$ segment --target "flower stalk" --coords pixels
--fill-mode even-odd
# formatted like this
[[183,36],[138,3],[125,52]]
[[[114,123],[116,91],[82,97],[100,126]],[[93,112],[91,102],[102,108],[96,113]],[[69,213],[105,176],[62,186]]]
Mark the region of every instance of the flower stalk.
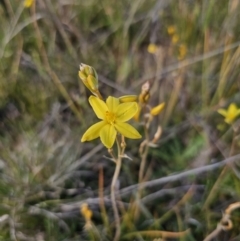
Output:
[[122,162],[122,154],[124,151],[121,147],[121,142],[120,144],[119,138],[116,138],[118,152],[118,156],[114,163],[116,163],[115,170],[112,181],[111,186],[111,200],[113,209],[115,224],[116,229],[115,234],[113,241],[118,241],[121,233],[120,218],[118,209],[116,201],[117,181],[120,173]]

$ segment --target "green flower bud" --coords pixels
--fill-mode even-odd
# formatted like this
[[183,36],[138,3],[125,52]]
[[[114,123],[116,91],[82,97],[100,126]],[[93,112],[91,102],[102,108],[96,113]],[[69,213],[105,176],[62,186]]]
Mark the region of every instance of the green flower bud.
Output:
[[87,88],[95,95],[99,97],[101,96],[98,90],[98,77],[96,72],[94,68],[88,65],[81,63],[80,66],[79,77]]

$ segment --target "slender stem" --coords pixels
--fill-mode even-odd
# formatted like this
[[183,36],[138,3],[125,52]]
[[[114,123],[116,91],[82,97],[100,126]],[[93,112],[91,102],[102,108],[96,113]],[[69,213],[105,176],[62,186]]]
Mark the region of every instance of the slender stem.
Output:
[[142,153],[140,153],[141,155],[141,160],[139,174],[139,183],[141,183],[143,181],[144,177],[144,172],[146,164],[148,152],[149,150],[149,135],[148,130],[149,120],[147,120],[149,119],[145,120],[144,127],[145,139],[145,143],[146,141],[144,149]]
[[[139,178],[138,183],[141,184],[144,180],[144,172],[146,167],[147,157],[149,149],[149,135],[148,130],[149,124],[149,120],[150,119],[146,118],[144,123],[144,127],[145,139],[142,143],[142,149],[140,145],[140,147],[139,151],[141,156],[141,160],[139,172]],[[139,215],[139,208],[137,203],[141,198],[142,194],[142,190],[140,189],[138,189],[136,195],[136,200],[133,204],[132,206],[133,208],[133,215],[135,220],[138,219]]]
[[143,182],[144,178],[144,172],[146,164],[148,152],[149,151],[148,140],[147,143],[145,147],[144,152],[142,155],[142,159],[140,164],[139,177],[139,183]]
[[104,199],[104,173],[102,165],[100,168],[99,177],[99,204],[101,211],[102,217],[105,227],[110,231],[109,221],[108,218],[105,206]]
[[119,175],[121,168],[122,160],[121,149],[121,145],[118,138],[116,139],[117,141],[118,153],[118,157],[116,161],[116,165],[114,174],[111,185],[111,198],[114,215],[116,229],[115,236],[113,240],[114,241],[118,241],[120,236],[121,231],[120,224],[120,219],[118,210],[116,202],[116,186]]

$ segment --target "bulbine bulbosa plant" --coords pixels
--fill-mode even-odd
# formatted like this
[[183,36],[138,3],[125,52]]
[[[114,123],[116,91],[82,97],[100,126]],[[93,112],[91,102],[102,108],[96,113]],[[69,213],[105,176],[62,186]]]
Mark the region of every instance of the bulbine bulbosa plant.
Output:
[[[111,200],[113,209],[115,225],[115,230],[114,241],[118,241],[121,233],[120,216],[116,201],[116,185],[122,165],[122,158],[126,156],[125,152],[126,144],[125,138],[134,139],[138,139],[142,138],[141,134],[131,125],[126,122],[133,118],[138,122],[141,115],[144,119],[145,139],[140,146],[139,152],[142,157],[139,176],[139,182],[143,181],[148,147],[154,144],[161,136],[161,129],[159,126],[155,134],[151,141],[148,131],[153,117],[159,114],[163,110],[165,103],[163,103],[153,108],[148,104],[150,97],[150,89],[151,85],[148,81],[142,86],[142,90],[139,96],[133,95],[128,95],[117,98],[112,96],[108,96],[105,101],[100,92],[98,86],[98,77],[94,68],[85,64],[80,64],[79,76],[86,87],[90,90],[92,94],[89,98],[89,102],[93,110],[100,121],[89,127],[83,135],[81,139],[82,142],[94,140],[99,137],[104,146],[108,149],[109,154],[116,165],[111,185]],[[117,156],[114,152],[112,148],[116,142],[117,148]]]

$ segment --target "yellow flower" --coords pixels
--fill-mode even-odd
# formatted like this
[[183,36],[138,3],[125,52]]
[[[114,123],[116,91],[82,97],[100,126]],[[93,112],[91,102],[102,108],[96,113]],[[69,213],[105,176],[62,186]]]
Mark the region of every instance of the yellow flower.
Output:
[[225,109],[220,109],[219,108],[218,113],[224,116],[225,118],[225,120],[224,121],[229,124],[230,124],[236,119],[239,114],[240,116],[240,108],[239,110],[235,103],[231,103],[226,111]]
[[34,0],[25,0],[24,3],[24,7],[27,8],[31,7],[34,2]]
[[160,104],[151,109],[150,114],[154,116],[155,116],[161,113],[165,106],[165,103],[164,102]]
[[83,203],[80,207],[80,211],[84,218],[85,218],[85,222],[86,222],[84,226],[85,231],[86,230],[90,230],[92,227],[93,226],[92,223],[91,219],[93,214],[91,210],[91,208],[90,210],[87,203]]
[[[135,102],[140,98],[136,95],[127,95],[125,96],[119,97],[120,104],[121,103]],[[139,121],[139,117],[141,112],[142,107],[141,106],[139,103],[137,103],[138,107],[138,111],[136,113],[133,117],[133,118],[135,121]]]
[[92,212],[89,208],[87,203],[83,203],[80,208],[81,212],[81,213],[85,219],[86,221],[90,221],[92,217]]
[[168,25],[167,31],[169,35],[173,35],[176,31],[176,30],[175,26],[171,25],[169,27]]
[[174,43],[174,44],[178,42],[179,40],[179,36],[176,34],[175,33],[172,37],[172,43]]
[[155,54],[157,52],[158,48],[159,47],[155,44],[152,43],[148,45],[147,51],[152,54]]
[[181,44],[179,47],[179,52],[178,59],[181,60],[185,57],[187,52],[187,48],[185,44]]
[[90,141],[99,137],[102,143],[108,148],[112,147],[116,138],[117,132],[128,138],[135,139],[141,138],[141,136],[137,130],[129,124],[124,122],[129,120],[136,114],[138,110],[138,106],[136,102],[124,103],[120,103],[119,99],[111,96],[107,97],[106,103],[102,100],[94,96],[89,96],[89,102],[98,118],[103,120],[91,126],[84,134],[81,140],[82,142],[86,141]]

